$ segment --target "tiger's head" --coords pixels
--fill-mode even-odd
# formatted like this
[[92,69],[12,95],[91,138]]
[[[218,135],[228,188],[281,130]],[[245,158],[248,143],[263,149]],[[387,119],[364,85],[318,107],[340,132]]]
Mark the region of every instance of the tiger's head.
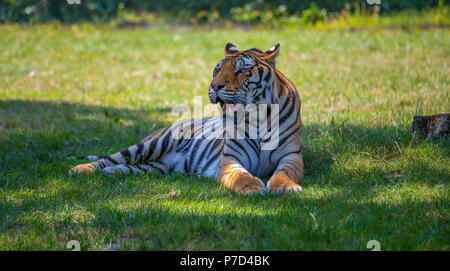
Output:
[[277,93],[273,90],[275,77],[275,58],[279,55],[280,47],[280,43],[264,52],[259,49],[254,48],[243,51],[239,51],[235,45],[228,43],[225,48],[225,57],[218,63],[213,72],[213,79],[211,82],[208,95],[211,103],[215,104],[220,103],[222,109],[225,113],[227,106],[234,106],[241,103],[245,106],[249,104],[273,104],[278,102]]

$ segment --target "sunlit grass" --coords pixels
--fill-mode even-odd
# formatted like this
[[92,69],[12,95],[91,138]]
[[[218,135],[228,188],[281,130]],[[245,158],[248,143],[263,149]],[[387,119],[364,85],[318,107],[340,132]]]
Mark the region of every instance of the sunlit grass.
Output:
[[[449,113],[450,39],[448,30],[411,31],[393,30],[372,30],[355,32],[318,30],[276,30],[202,29],[179,31],[163,28],[120,30],[104,26],[99,28],[86,24],[62,26],[56,24],[32,27],[0,25],[0,178],[0,249],[63,250],[70,239],[80,240],[83,250],[124,249],[181,250],[223,249],[310,250],[329,249],[364,250],[368,240],[380,240],[382,250],[449,250],[448,240],[450,148],[448,141],[424,141],[410,132],[410,122],[418,107],[422,114]],[[212,180],[197,177],[152,175],[112,177],[100,175],[68,177],[67,170],[80,161],[65,159],[70,156],[111,153],[135,143],[156,129],[169,124],[177,118],[170,114],[172,106],[183,103],[193,106],[193,96],[199,95],[207,105],[207,91],[214,67],[223,55],[223,48],[228,41],[244,49],[255,47],[267,49],[280,42],[282,47],[277,66],[297,87],[301,96],[306,175],[302,183],[304,190],[300,195],[243,197],[218,185]],[[387,177],[386,172],[400,170],[402,178]]]

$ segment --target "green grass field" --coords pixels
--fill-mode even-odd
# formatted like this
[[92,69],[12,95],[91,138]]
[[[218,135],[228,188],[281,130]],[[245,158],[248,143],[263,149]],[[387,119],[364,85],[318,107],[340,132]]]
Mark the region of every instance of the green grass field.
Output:
[[[423,114],[449,113],[450,100],[450,29],[340,31],[305,29],[266,30],[212,29],[179,29],[157,28],[120,30],[106,26],[97,28],[88,24],[69,26],[50,24],[41,26],[0,25],[0,250],[66,250],[67,241],[80,240],[82,250],[126,249],[173,250],[365,250],[368,240],[379,240],[382,250],[450,250],[449,218],[450,142],[444,140],[424,141],[410,131],[410,123],[418,107]],[[302,109],[305,173],[302,194],[295,195],[240,196],[209,179],[178,175],[166,176],[155,174],[139,176],[108,177],[99,173],[89,176],[68,176],[68,169],[83,161],[66,159],[71,156],[110,154],[139,141],[153,131],[174,121],[170,108],[182,102],[192,106],[194,95],[202,96],[204,105],[208,103],[207,93],[213,69],[223,55],[223,47],[231,41],[242,49],[256,47],[267,49],[280,41],[282,50],[277,66],[298,88],[302,101]],[[400,178],[385,175],[393,169],[401,172]]]

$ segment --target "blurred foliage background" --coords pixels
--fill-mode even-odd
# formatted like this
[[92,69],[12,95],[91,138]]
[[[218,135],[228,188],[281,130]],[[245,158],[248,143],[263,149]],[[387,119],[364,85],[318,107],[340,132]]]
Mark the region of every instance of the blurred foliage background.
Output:
[[364,14],[377,15],[390,14],[407,10],[416,12],[432,10],[438,8],[442,14],[434,15],[434,23],[445,23],[448,18],[448,8],[449,0],[318,0],[311,1],[307,0],[202,0],[176,0],[170,1],[158,0],[9,0],[2,0],[0,6],[0,22],[16,22],[39,23],[55,20],[67,23],[71,23],[86,20],[98,23],[120,19],[124,21],[124,15],[128,21],[138,18],[147,22],[155,21],[162,15],[169,22],[196,24],[215,23],[224,23],[267,24],[276,26],[284,24],[291,25],[305,25],[331,21],[341,19],[349,14],[359,15]]

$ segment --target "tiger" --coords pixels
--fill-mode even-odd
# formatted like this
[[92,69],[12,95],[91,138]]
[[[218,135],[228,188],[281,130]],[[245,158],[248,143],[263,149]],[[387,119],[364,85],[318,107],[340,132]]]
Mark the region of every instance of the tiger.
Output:
[[[299,183],[304,178],[303,149],[301,134],[302,129],[300,96],[296,88],[276,67],[276,60],[280,52],[280,43],[266,51],[256,48],[240,51],[231,43],[226,43],[224,57],[213,70],[213,77],[209,87],[208,96],[211,103],[221,106],[221,115],[200,119],[189,119],[180,121],[156,131],[138,143],[113,154],[99,157],[94,156],[89,163],[81,164],[72,168],[68,173],[91,173],[97,170],[110,174],[119,174],[151,172],[158,171],[163,174],[177,173],[215,178],[218,183],[233,190],[238,194],[249,195],[272,193],[298,193],[303,190]],[[248,118],[237,120],[235,112],[240,106],[267,105],[267,111],[258,111],[258,121],[270,123],[271,108],[278,107],[277,131],[278,135],[275,147],[266,147],[273,143],[266,137],[248,137],[248,126],[255,122]],[[227,137],[224,130],[218,130],[221,136],[199,135],[215,125],[223,124],[229,114],[233,115],[232,121],[246,124],[243,133],[246,135],[242,138]],[[268,178],[267,186],[263,183],[263,178]]]

